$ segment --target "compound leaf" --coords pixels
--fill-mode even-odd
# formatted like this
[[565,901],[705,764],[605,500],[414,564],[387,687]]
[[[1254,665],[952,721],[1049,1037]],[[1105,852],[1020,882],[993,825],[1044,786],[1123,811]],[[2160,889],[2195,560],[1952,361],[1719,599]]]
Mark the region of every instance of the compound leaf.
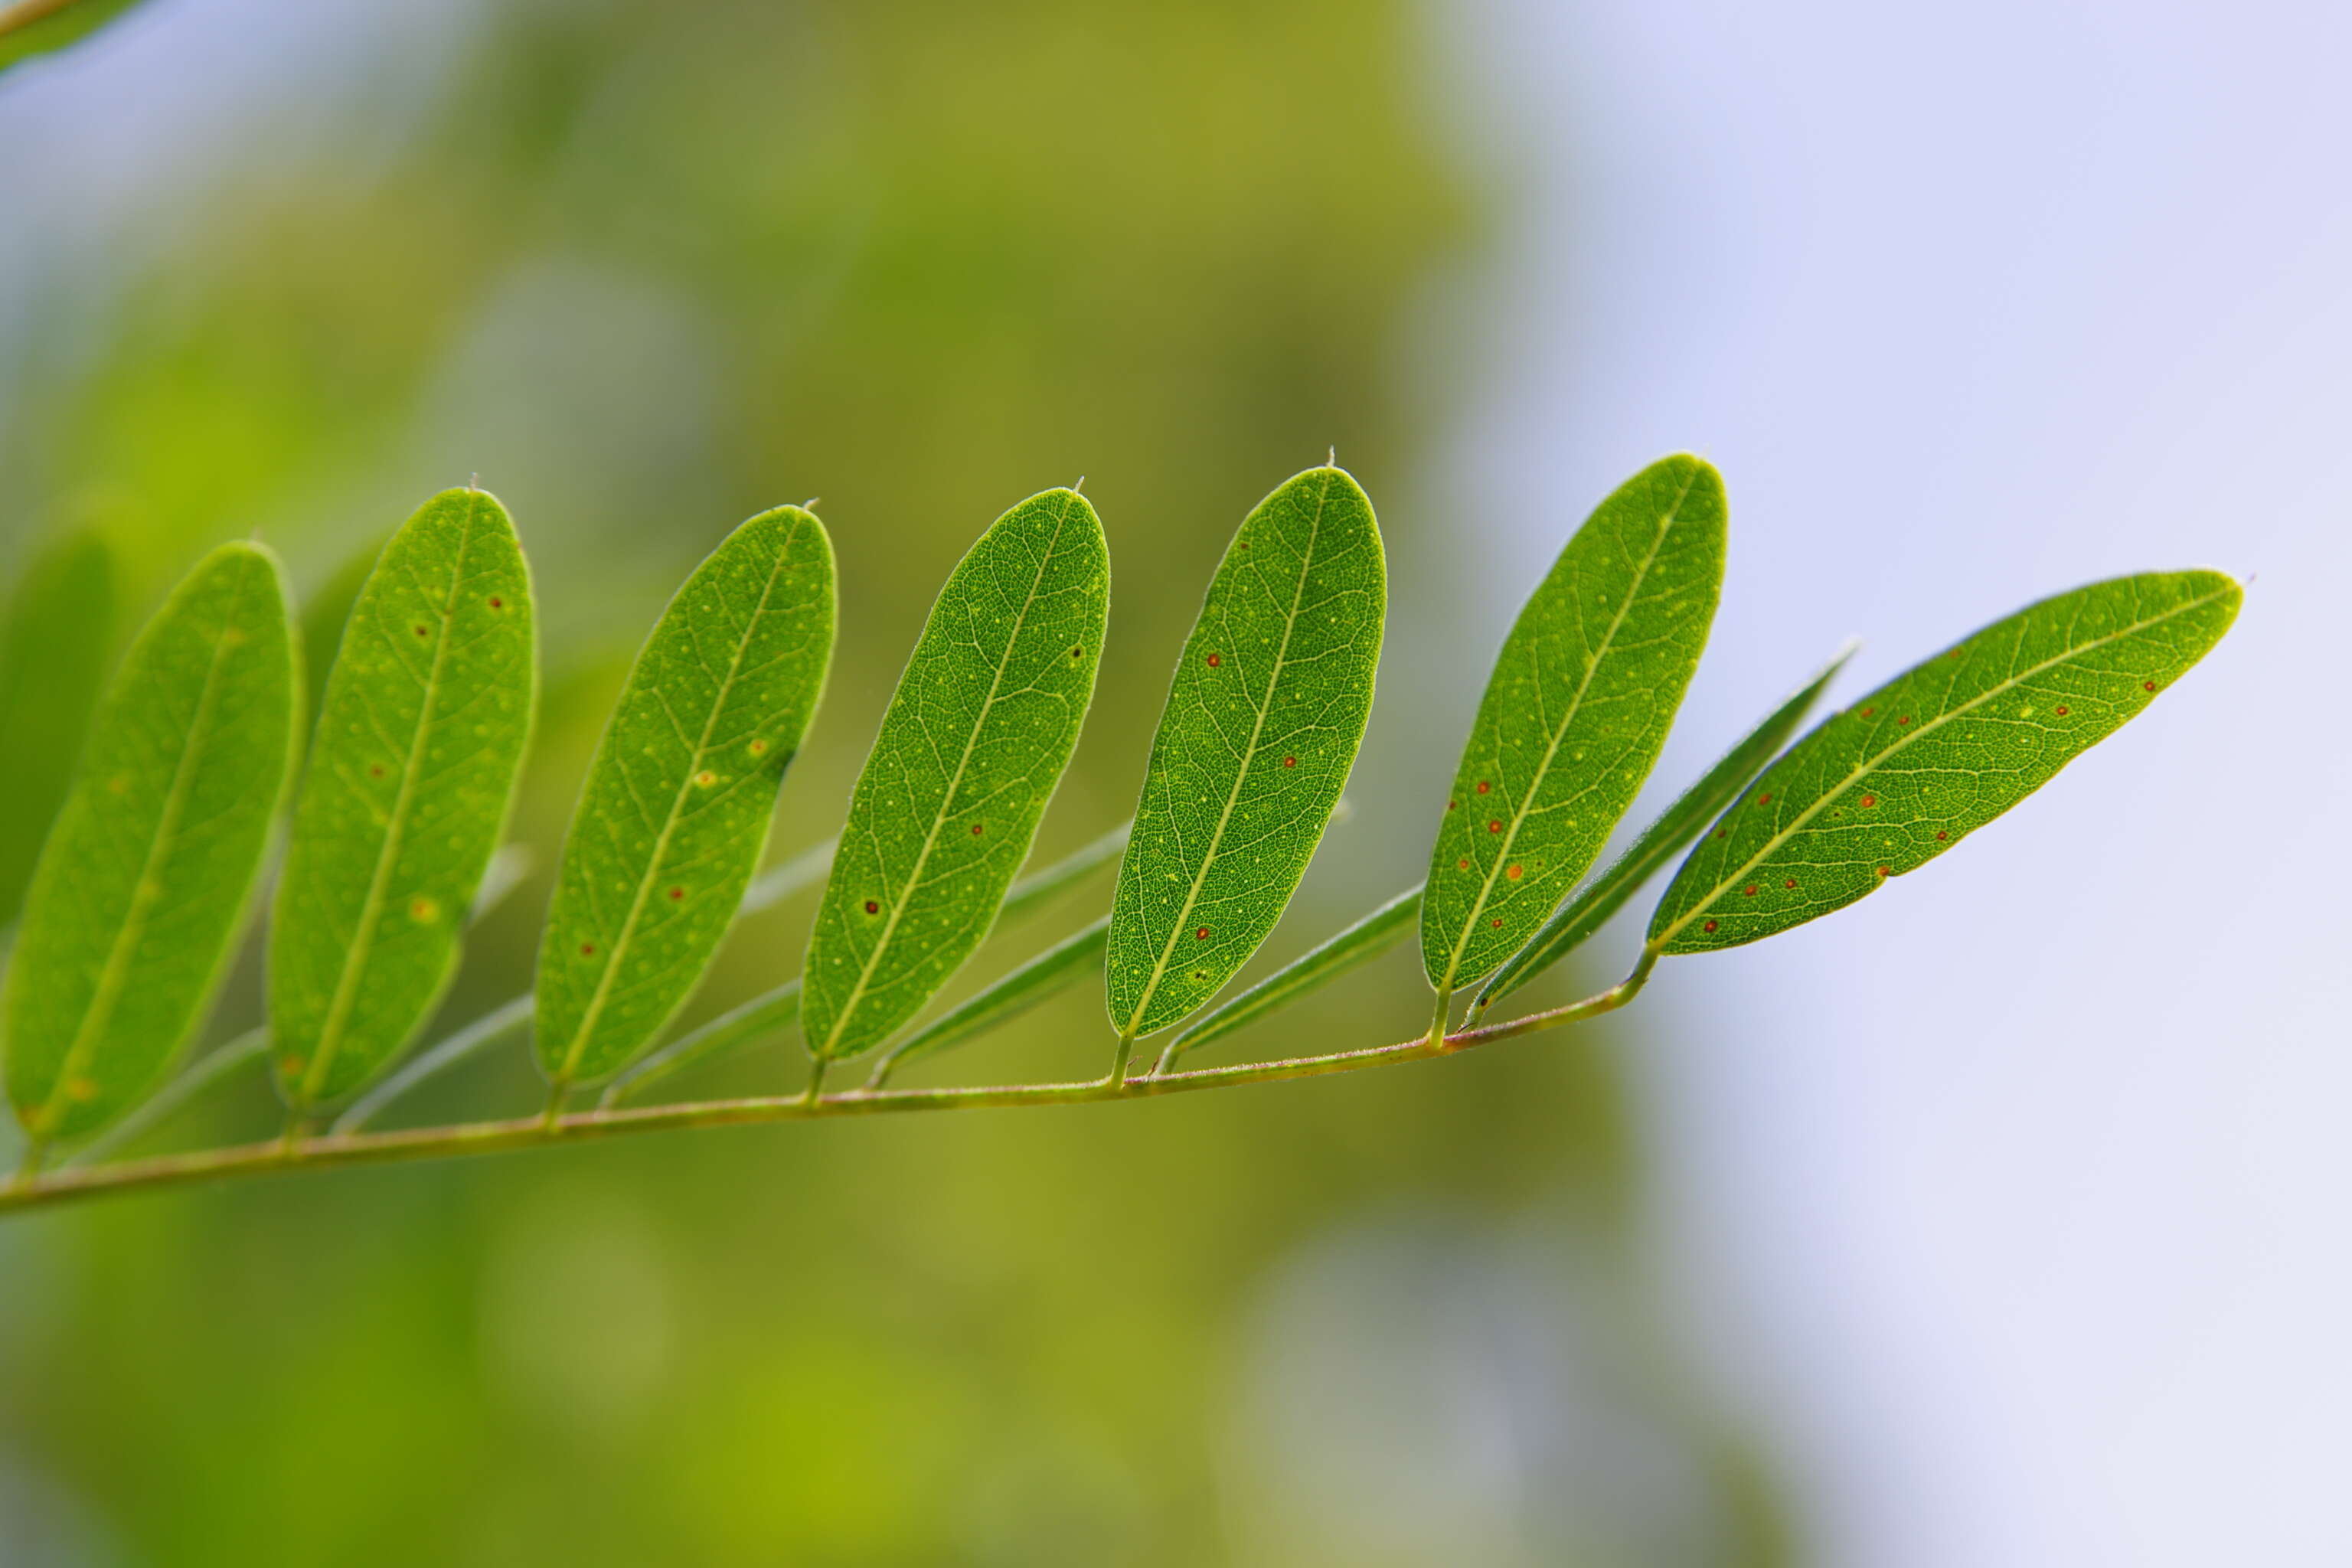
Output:
[[1851,646],[1834,658],[1815,678],[1772,711],[1643,831],[1623,855],[1586,883],[1549,919],[1534,939],[1502,966],[1482,989],[1474,1005],[1479,1013],[1538,976],[1599,930],[1654,873],[1684,850],[1787,743],[1817,700],[1852,657]]
[[649,1046],[700,979],[736,914],[762,854],[778,790],[820,700],[835,639],[837,588],[830,538],[813,513],[789,505],[750,518],[706,559],[675,596],[641,650],[593,763],[567,837],[539,958],[535,1044],[541,1068],[558,1089],[614,1073]]
[[299,1110],[349,1095],[396,1059],[432,1014],[457,970],[464,925],[500,838],[532,720],[536,688],[536,626],[530,573],[508,514],[493,496],[476,489],[452,489],[433,496],[389,539],[350,607],[328,677],[273,910],[267,964],[274,1074],[289,1104]]
[[1507,637],[1472,729],[1433,849],[1423,908],[1422,943],[1425,973],[1442,999],[1486,975],[1520,948],[1592,864],[1655,763],[1705,645],[1720,590],[1727,513],[1720,476],[1705,461],[1682,454],[1650,466],[1604,500],[1566,546]]
[[1864,898],[1886,880],[1919,868],[2011,807],[2147,705],[2217,643],[2236,616],[2242,588],[2221,573],[2195,571],[2110,579],[2046,599],[1982,630],[1890,681],[1805,735],[1718,819],[1675,875],[1649,927],[1652,951],[1677,954],[1728,948],[1776,934]]
[[1383,547],[1370,499],[1346,471],[1328,465],[1294,477],[1267,497],[1246,517],[1218,569],[1172,679],[1117,888],[1107,964],[1108,1005],[1113,1026],[1129,1040],[1174,1023],[1207,1001],[1251,957],[1281,916],[1326,828],[1359,750],[1371,703],[1387,600]]
[[1412,931],[1420,914],[1423,889],[1418,885],[1398,895],[1273,974],[1233,998],[1179,1033],[1168,1055],[1169,1061],[1237,1030],[1325,986],[1393,947]]
[[36,870],[0,1004],[10,1100],[36,1146],[92,1131],[128,1110],[155,1084],[201,1022],[231,954],[293,765],[299,677],[283,576],[275,556],[254,545],[234,542],[213,551],[180,585],[134,643],[98,710],[82,764]]
[[950,575],[906,668],[858,781],[806,952],[802,1013],[803,1041],[821,1061],[848,1058],[878,1044],[921,1008],[987,935],[1074,748],[1093,690],[1108,609],[1108,553],[1098,518],[1082,495],[1057,488],[1019,503],[992,523]]
[[115,565],[112,552],[98,533],[82,528],[57,536],[33,557],[9,602],[0,630],[0,927],[17,914],[45,837],[67,793],[104,676],[115,620]]

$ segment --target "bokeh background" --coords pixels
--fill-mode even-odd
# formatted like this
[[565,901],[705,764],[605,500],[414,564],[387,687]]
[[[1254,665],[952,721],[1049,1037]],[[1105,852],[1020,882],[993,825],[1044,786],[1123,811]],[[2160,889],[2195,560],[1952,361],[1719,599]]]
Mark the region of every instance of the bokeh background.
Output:
[[[930,593],[975,531],[1012,500],[1084,473],[1113,540],[1115,616],[1097,710],[1040,854],[1081,844],[1129,813],[1168,667],[1229,530],[1257,496],[1333,446],[1381,504],[1395,593],[1381,702],[1343,824],[1262,963],[1283,960],[1419,874],[1430,815],[1503,622],[1595,497],[1662,450],[1695,447],[1727,469],[1736,521],[1724,616],[1657,785],[1671,792],[1849,631],[1867,638],[1850,689],[2036,595],[2111,572],[2208,563],[2258,576],[2241,629],[2196,678],[1990,835],[1864,906],[1758,948],[1668,965],[1631,1015],[1439,1066],[1155,1104],[721,1132],[124,1201],[0,1226],[0,1563],[2027,1564],[2345,1559],[2347,1103],[2343,700],[2326,602],[2352,567],[2347,22],[2323,5],[2000,0],[1960,15],[1813,0],[1769,9],[1694,0],[1283,0],[1133,5],[611,0],[157,0],[84,46],[0,78],[0,565],[79,525],[115,546],[125,630],[209,542],[258,533],[317,591],[431,490],[478,473],[516,512],[547,606],[547,700],[515,833],[547,861],[634,642],[698,554],[751,510],[817,494],[843,558],[844,633],[831,695],[778,815],[779,858],[829,834]],[[1330,1047],[1409,1034],[1426,994],[1407,952],[1232,1050]],[[929,1070],[937,1078],[1094,1071],[1108,1042],[1087,991]],[[502,1001],[527,973],[543,879],[479,928],[448,1021]],[[696,1006],[716,1012],[796,965],[805,906],[745,922]],[[519,1050],[424,1096],[417,1118],[535,1105]],[[257,1080],[158,1134],[170,1142],[255,1136],[276,1120]],[[976,960],[969,984],[1100,910],[1107,883]],[[790,1040],[693,1080],[710,1093],[793,1082]],[[1633,943],[1622,926],[1543,999],[1605,981]],[[256,1016],[248,962],[214,1037]]]

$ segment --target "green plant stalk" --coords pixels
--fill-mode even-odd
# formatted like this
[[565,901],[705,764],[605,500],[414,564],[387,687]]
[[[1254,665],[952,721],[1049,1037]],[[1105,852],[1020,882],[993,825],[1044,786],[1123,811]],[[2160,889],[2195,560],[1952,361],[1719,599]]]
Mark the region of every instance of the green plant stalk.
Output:
[[1610,1013],[1632,1001],[1643,990],[1658,955],[1646,948],[1633,972],[1615,986],[1575,1004],[1444,1037],[1336,1053],[1135,1078],[1016,1086],[795,1094],[520,1118],[383,1132],[309,1136],[97,1166],[71,1167],[23,1178],[0,1192],[0,1217],[109,1194],[162,1189],[243,1175],[479,1155],[630,1133],[916,1111],[1103,1102],[1319,1077],[1443,1057]]

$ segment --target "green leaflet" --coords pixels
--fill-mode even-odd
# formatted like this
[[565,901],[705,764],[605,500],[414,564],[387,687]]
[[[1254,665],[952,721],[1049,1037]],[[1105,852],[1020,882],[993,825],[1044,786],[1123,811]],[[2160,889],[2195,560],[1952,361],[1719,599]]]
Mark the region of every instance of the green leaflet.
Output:
[[1232,999],[1178,1034],[1162,1060],[1163,1069],[1181,1056],[1220,1038],[1326,985],[1391,949],[1412,929],[1421,910],[1423,889],[1418,885],[1398,895],[1287,965]]
[[90,1132],[128,1110],[155,1083],[201,1021],[231,953],[293,764],[299,676],[283,579],[276,557],[251,544],[220,546],[183,582],[133,645],[99,709],[85,757],[28,891],[20,936],[0,999],[9,1096],[35,1145]]
[[878,1044],[915,1014],[969,956],[989,931],[1072,752],[1092,693],[1108,608],[1108,558],[1100,523],[1090,505],[1072,489],[1052,489],[1020,503],[997,520],[959,563],[936,602],[859,778],[807,950],[802,1012],[803,1040],[821,1061],[850,1057]]
[[829,666],[835,627],[836,589],[831,542],[817,518],[799,507],[782,507],[747,520],[703,562],[671,602],[641,652],[594,759],[569,831],[539,959],[535,1043],[541,1067],[558,1090],[616,1072],[650,1044],[700,979],[734,918],[762,854],[779,785],[817,706]]
[[[43,12],[24,5],[0,5],[0,73],[25,60],[70,46],[139,4],[142,0],[64,0]],[[17,16],[32,12],[20,21]]]
[[880,1089],[898,1068],[943,1052],[991,1030],[1037,1005],[1101,968],[1110,921],[1105,916],[1076,931],[908,1036],[879,1061],[867,1087]]
[[1424,969],[1441,1000],[1489,973],[1519,949],[1591,865],[1654,766],[1706,640],[1724,571],[1727,510],[1720,476],[1697,458],[1675,455],[1648,467],[1603,500],[1566,546],[1507,637],[1473,726],[1432,856],[1421,927]]
[[53,539],[31,559],[0,623],[0,928],[17,914],[44,839],[66,794],[103,677],[115,622],[114,559],[104,540],[93,531],[79,529]]
[[1688,846],[1786,743],[1822,694],[1852,657],[1852,645],[1838,654],[1811,681],[1784,700],[1643,831],[1623,855],[1581,887],[1487,983],[1474,1003],[1474,1016],[1533,979],[1597,931],[1652,875]]
[[354,602],[328,680],[272,911],[267,970],[273,1062],[281,1094],[298,1110],[346,1096],[390,1065],[431,1015],[454,974],[471,904],[499,841],[532,718],[536,683],[536,629],[530,574],[507,512],[489,493],[459,488],[433,496],[391,537]]
[[2242,595],[2238,584],[2220,573],[2200,571],[2110,579],[2041,601],[1918,665],[1822,723],[1776,763],[1721,817],[1677,872],[1650,924],[1651,950],[1677,954],[1730,947],[1776,934],[1861,899],[1888,879],[1916,869],[2021,799],[2141,710],[2216,644],[2233,620]]
[[1267,497],[1246,517],[1223,561],[1181,655],[1152,749],[1130,841],[1118,883],[1107,965],[1108,1011],[1123,1041],[1172,1024],[1207,1001],[1249,959],[1281,916],[1324,832],[1359,750],[1371,702],[1387,599],[1382,543],[1370,500],[1346,471],[1327,466],[1296,476]]
[[316,718],[325,711],[328,683],[354,606],[382,557],[390,536],[378,536],[371,544],[349,556],[323,581],[302,596],[299,612],[301,647],[305,658],[306,712]]

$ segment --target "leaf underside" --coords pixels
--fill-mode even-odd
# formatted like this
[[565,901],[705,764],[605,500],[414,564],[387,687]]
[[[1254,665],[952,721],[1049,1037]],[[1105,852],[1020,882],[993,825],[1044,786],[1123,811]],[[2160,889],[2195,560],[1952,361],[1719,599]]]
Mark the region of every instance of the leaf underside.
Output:
[[1755,727],[1642,833],[1625,853],[1585,884],[1549,918],[1538,934],[1487,981],[1474,1005],[1481,1012],[1535,978],[1591,936],[1666,862],[1683,851],[1787,743],[1819,698],[1852,656],[1849,647]]
[[556,1085],[594,1081],[620,1069],[649,1046],[701,979],[737,911],[762,854],[778,789],[821,698],[835,634],[836,584],[831,542],[814,515],[786,506],[747,520],[706,559],[674,598],[643,647],[592,765],[565,845],[539,958],[535,1044],[541,1068]]
[[1108,618],[1108,550],[1093,507],[1072,489],[1051,489],[1018,504],[993,522],[950,575],[904,672],[856,785],[803,963],[803,1037],[811,1053],[825,1060],[848,1058],[879,1044],[919,1011],[987,935],[1071,754],[1093,689]]
[[2065,764],[2135,716],[2216,644],[2236,616],[2242,589],[2221,573],[2197,571],[2115,578],[2048,598],[1987,627],[1893,679],[1818,726],[1769,769],[1715,824],[1678,871],[1650,923],[1650,946],[1665,954],[1711,951],[1760,940],[1837,910],[1929,861],[2043,784]]
[[1108,1009],[1114,1027],[1129,1038],[1174,1024],[1202,1005],[1244,964],[1279,920],[1325,831],[1360,748],[1372,700],[1387,600],[1383,546],[1370,500],[1346,471],[1324,466],[1286,481],[1247,516],[1225,554],[1181,657],[1150,755],[1133,831],[1118,882],[1107,963]]
[[431,497],[390,539],[351,606],[327,681],[274,905],[268,957],[273,1064],[282,1095],[298,1109],[341,1099],[390,1066],[429,1018],[457,970],[464,925],[501,835],[532,720],[537,639],[530,574],[507,513],[487,491],[458,488]]
[[65,797],[102,683],[114,626],[115,574],[112,552],[94,531],[78,530],[58,537],[34,556],[12,596],[0,632],[0,927],[17,914],[46,836]]
[[184,581],[135,642],[98,710],[82,765],[35,874],[0,1005],[7,1045],[6,1086],[18,1117],[37,1142],[89,1133],[129,1109],[154,1084],[201,1023],[234,947],[294,760],[299,675],[283,578],[275,557],[250,544],[218,547]]
[[1720,590],[1727,513],[1720,478],[1709,465],[1685,454],[1653,464],[1604,500],[1566,546],[1507,635],[1478,710],[1433,850],[1421,924],[1424,973],[1443,997],[1484,977],[1520,949],[1592,864],[1655,763],[1705,645]]

